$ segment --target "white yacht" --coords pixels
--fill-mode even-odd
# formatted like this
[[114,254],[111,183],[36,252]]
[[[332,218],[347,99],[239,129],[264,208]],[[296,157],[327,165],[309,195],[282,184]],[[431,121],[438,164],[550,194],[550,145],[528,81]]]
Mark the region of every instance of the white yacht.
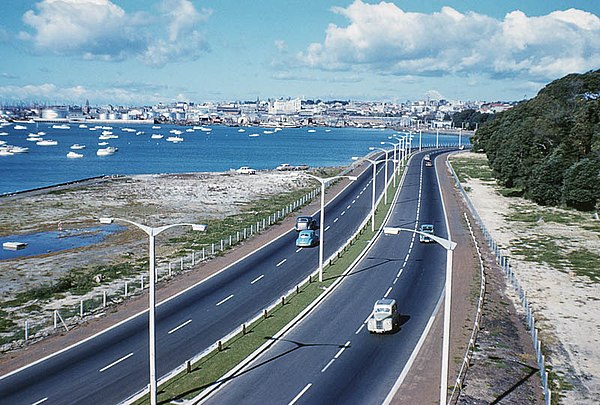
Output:
[[183,142],[185,140],[181,137],[177,136],[171,136],[165,139],[167,140],[167,141],[175,143]]
[[48,140],[40,140],[36,142],[36,145],[43,146],[54,146],[58,144],[58,141],[54,140],[46,139]]
[[164,136],[161,134],[152,134],[151,137],[153,139],[162,139]]
[[108,146],[110,147],[102,148],[97,150],[97,155],[100,156],[106,156],[114,154],[118,149],[116,147],[112,147]]
[[53,125],[52,128],[57,129],[63,129],[65,130],[70,129],[70,126],[66,124],[60,124],[58,125]]
[[82,158],[83,156],[83,154],[71,151],[66,154],[67,158],[72,158],[70,159],[77,158]]
[[70,149],[75,150],[80,150],[85,148],[87,146],[83,145],[76,143],[77,144],[73,144],[70,148]]

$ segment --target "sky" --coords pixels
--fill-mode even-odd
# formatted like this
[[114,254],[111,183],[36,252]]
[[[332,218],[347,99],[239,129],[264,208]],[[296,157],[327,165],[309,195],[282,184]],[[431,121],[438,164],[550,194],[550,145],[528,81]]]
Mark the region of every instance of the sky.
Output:
[[178,101],[201,102],[239,101],[274,98],[400,102],[430,98],[451,100],[508,101],[534,97],[544,85],[569,73],[582,73],[600,68],[600,0],[409,0],[387,1],[347,0],[1,0],[0,5],[0,105],[14,102],[56,104],[126,105],[148,105]]

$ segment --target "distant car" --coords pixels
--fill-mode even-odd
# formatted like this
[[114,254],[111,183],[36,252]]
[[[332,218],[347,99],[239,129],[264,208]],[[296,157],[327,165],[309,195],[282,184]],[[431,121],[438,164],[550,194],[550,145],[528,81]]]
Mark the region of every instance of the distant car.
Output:
[[297,231],[308,230],[314,230],[318,228],[317,220],[310,216],[299,216],[296,220],[295,230]]
[[289,164],[285,163],[278,166],[277,166],[276,170],[283,171],[294,170],[294,167]]
[[296,242],[296,247],[310,247],[315,246],[319,244],[319,237],[317,233],[313,230],[304,230],[299,232]]
[[256,174],[256,170],[249,167],[247,167],[243,166],[245,167],[241,167],[236,171],[240,174]]
[[432,161],[430,160],[425,160],[425,166],[428,167],[432,167],[433,165]]
[[[431,224],[422,224],[419,229],[419,231],[428,234],[434,234],[434,226]],[[428,235],[419,234],[419,242],[424,243],[434,242],[433,241],[430,237],[426,236]]]
[[427,161],[431,161],[431,158],[429,154],[427,154],[424,156],[424,160]]
[[370,333],[380,333],[393,332],[399,329],[400,325],[400,318],[397,309],[397,305],[395,299],[380,299],[375,302],[373,310],[367,322],[367,328]]

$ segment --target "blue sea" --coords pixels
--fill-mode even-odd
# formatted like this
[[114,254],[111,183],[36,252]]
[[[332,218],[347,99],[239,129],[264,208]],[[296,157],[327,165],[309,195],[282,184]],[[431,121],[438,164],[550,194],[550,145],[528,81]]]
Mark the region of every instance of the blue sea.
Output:
[[[68,129],[53,128],[53,123],[21,123],[0,126],[0,140],[9,145],[28,147],[29,152],[0,157],[0,195],[39,188],[102,175],[116,175],[228,171],[245,165],[257,169],[273,169],[284,162],[292,165],[327,166],[350,165],[353,156],[363,156],[369,153],[369,147],[382,147],[381,141],[389,142],[388,137],[399,132],[386,129],[331,128],[285,128],[276,132],[272,128],[248,127],[207,126],[200,128],[166,125],[153,129],[153,125],[109,124],[88,124],[84,129],[77,124],[70,124]],[[41,146],[27,139],[31,134],[46,132],[41,138],[58,141],[56,146]],[[73,151],[83,154],[83,158],[71,159],[66,157],[72,144],[86,145],[85,149]],[[458,136],[439,134],[439,144],[457,144]],[[115,154],[107,156],[97,156],[96,151],[107,146],[113,146],[119,148]],[[422,134],[422,145],[435,145],[435,134]],[[171,130],[183,131],[179,136],[185,140],[178,143],[167,142],[167,138],[174,135]],[[119,138],[98,140],[103,131],[110,131]],[[419,138],[417,133],[413,139],[413,146],[418,148]],[[152,139],[151,134],[163,134],[163,139]],[[26,126],[26,129],[15,129],[16,125]],[[109,142],[104,146],[98,146],[98,142]],[[101,125],[106,128],[90,129]],[[462,144],[469,140],[463,136]],[[392,145],[382,145],[388,148]]]

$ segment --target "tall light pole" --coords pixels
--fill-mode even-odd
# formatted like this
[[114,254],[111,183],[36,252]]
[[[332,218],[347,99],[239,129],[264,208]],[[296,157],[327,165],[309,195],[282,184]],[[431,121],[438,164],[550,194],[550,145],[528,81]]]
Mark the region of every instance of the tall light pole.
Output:
[[369,161],[371,164],[373,169],[372,174],[372,183],[373,181],[372,190],[372,197],[371,220],[372,224],[371,228],[374,233],[375,229],[375,207],[376,185],[376,165],[382,161],[377,161],[367,158],[363,158],[353,157],[352,160],[362,160]]
[[335,176],[328,178],[323,178],[313,175],[309,173],[305,173],[305,174],[321,183],[321,196],[320,219],[320,226],[319,249],[319,282],[323,282],[323,260],[324,236],[325,196],[325,187],[327,183],[335,179],[342,178],[347,178],[355,182],[358,178],[355,176],[349,176],[343,175]]
[[385,177],[384,184],[384,202],[387,206],[387,194],[388,174],[388,150],[381,148],[373,147],[369,147],[369,150],[377,150],[381,151],[385,153],[385,168],[384,179]]
[[440,147],[439,146],[439,128],[437,128],[436,131],[436,148]]
[[384,227],[384,234],[393,235],[397,235],[400,231],[405,231],[424,235],[428,237],[445,248],[447,252],[445,282],[444,328],[443,333],[442,356],[440,390],[440,405],[445,405],[447,402],[448,376],[449,347],[450,331],[451,292],[451,287],[453,251],[457,245],[456,242],[433,235],[411,229],[394,227]]
[[387,144],[392,145],[394,148],[394,157],[393,161],[394,165],[393,180],[393,184],[395,188],[396,185],[396,174],[397,168],[398,158],[396,155],[396,147],[399,146],[392,142],[387,142],[383,141],[379,143],[383,144],[381,145]]
[[401,167],[404,167],[405,149],[404,145],[405,143],[405,136],[394,135],[394,138],[398,140],[398,144],[399,158],[401,162]]
[[135,226],[144,231],[149,236],[149,362],[150,394],[150,401],[151,405],[157,405],[157,389],[156,366],[156,343],[155,320],[155,309],[156,305],[155,294],[156,275],[155,266],[155,237],[162,232],[173,227],[184,226],[191,226],[194,231],[206,231],[207,225],[203,224],[181,223],[154,228],[125,219],[108,217],[99,218],[100,223],[105,224],[110,224],[115,221],[120,222],[124,222]]
[[422,131],[420,128],[419,133],[419,153],[422,149]]

